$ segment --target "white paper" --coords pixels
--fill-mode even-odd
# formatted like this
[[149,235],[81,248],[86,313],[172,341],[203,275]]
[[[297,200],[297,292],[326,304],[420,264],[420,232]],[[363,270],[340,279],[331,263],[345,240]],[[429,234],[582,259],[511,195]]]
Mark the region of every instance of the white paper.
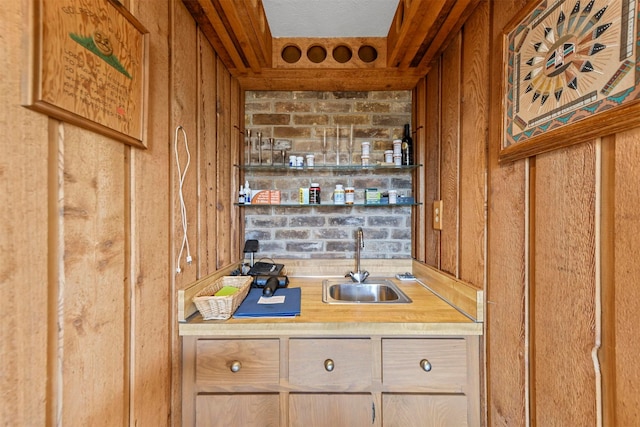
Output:
[[285,302],[285,296],[281,295],[283,296],[262,297],[258,300],[258,304],[280,304]]

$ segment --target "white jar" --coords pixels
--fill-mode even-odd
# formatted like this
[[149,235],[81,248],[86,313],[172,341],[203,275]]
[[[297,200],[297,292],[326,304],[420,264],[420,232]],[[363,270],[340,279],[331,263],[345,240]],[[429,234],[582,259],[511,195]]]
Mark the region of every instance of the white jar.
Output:
[[363,155],[362,154],[361,159],[362,166],[368,166],[369,164],[370,156],[368,155]]
[[393,150],[385,150],[384,154],[385,156],[385,163],[393,163]]
[[333,197],[334,201],[334,204],[338,205],[342,205],[345,204],[345,191],[342,184],[336,184],[336,188],[335,188]]
[[308,154],[307,156],[306,154],[307,166],[309,167],[313,167],[314,165],[314,158],[315,158],[314,154]]
[[397,190],[389,190],[388,193],[388,203],[391,204],[396,204],[397,202]]
[[402,164],[402,155],[400,154],[394,154],[393,156],[394,162],[396,166],[401,166]]
[[401,155],[402,153],[402,149],[401,151],[402,145],[402,141],[401,139],[397,139],[393,141],[393,155]]
[[296,159],[296,165],[297,169],[302,169],[304,165],[304,158],[301,156],[297,156]]
[[369,156],[370,154],[370,142],[369,142],[366,141],[361,143],[362,155],[363,156]]

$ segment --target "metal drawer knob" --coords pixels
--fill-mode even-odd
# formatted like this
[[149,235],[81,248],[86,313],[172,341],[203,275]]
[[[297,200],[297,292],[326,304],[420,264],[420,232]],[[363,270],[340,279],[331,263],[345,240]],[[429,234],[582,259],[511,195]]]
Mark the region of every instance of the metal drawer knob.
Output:
[[230,366],[230,370],[235,373],[235,372],[239,372],[242,366],[241,362],[239,361],[233,361]]
[[431,371],[432,367],[431,363],[426,359],[422,359],[420,362],[420,367],[426,372],[427,372]]
[[326,359],[324,362],[324,366],[326,371],[330,372],[333,371],[334,367],[334,361],[331,359]]

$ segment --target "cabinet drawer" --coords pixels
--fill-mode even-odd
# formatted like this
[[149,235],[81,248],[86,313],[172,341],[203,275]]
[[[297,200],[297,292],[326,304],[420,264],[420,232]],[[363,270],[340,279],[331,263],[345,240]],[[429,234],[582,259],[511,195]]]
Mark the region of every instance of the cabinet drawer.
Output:
[[383,376],[383,385],[387,388],[391,386],[411,387],[421,390],[456,392],[463,392],[467,382],[467,364],[466,343],[464,339],[383,339],[382,344]]
[[255,385],[261,388],[279,385],[279,340],[275,339],[255,340],[239,340],[198,340],[197,346],[196,369],[196,383],[200,386],[240,386]]
[[344,390],[361,389],[369,386],[372,381],[372,347],[370,339],[290,339],[289,344],[289,381],[292,385],[321,388],[325,390]]

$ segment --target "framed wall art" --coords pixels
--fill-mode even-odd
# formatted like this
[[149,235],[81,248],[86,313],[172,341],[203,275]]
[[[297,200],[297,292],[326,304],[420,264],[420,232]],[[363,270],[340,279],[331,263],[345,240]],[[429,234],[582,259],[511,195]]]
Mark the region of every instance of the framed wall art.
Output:
[[640,65],[638,59],[638,44],[640,40],[638,0],[544,0],[535,2],[509,25],[504,30],[503,126],[500,161],[509,161],[527,157],[640,125]]
[[30,27],[29,65],[25,91],[25,106],[61,120],[92,130],[137,147],[146,148],[145,138],[147,114],[146,108],[148,84],[148,32],[117,0],[30,0]]

